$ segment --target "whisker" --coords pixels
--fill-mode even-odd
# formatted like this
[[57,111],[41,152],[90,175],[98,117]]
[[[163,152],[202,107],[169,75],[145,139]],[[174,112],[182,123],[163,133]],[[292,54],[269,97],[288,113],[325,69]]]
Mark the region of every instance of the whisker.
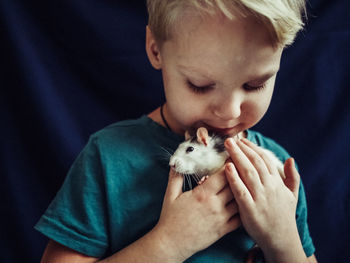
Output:
[[159,148],[162,150],[157,154],[155,155],[157,159],[161,160],[160,161],[168,164],[170,159],[172,155],[171,151],[174,151],[171,149],[167,149],[164,147],[163,146],[159,146]]
[[158,159],[169,162],[169,159],[171,158],[164,156],[157,156]]
[[187,175],[188,181],[190,190],[194,189],[192,187],[192,185],[191,177],[188,173]]
[[167,154],[167,156],[172,156],[174,152],[172,149],[166,149],[165,147],[161,146],[160,147],[163,151],[163,152]]
[[183,176],[183,193],[186,189],[186,178],[184,174],[180,174]]
[[183,191],[186,191],[186,188],[187,178],[185,174],[182,174],[183,178]]
[[194,173],[193,176],[193,177],[197,184],[198,184],[198,183],[200,180],[201,179],[199,174],[198,173]]
[[184,192],[186,189],[186,185],[188,185],[188,179],[186,174],[183,174],[184,178]]
[[169,162],[171,155],[167,155],[166,153],[162,154],[156,154],[155,156],[160,159],[168,160]]
[[161,146],[159,146],[162,151],[158,154],[156,154],[156,157],[163,160],[169,161],[172,155],[170,151],[165,148]]

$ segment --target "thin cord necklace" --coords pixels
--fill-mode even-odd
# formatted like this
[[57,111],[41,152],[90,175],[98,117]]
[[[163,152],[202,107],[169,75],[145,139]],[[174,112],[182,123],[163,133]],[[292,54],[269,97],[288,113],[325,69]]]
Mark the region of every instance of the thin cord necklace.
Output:
[[163,109],[164,103],[162,106],[161,104],[160,111],[160,112],[162,120],[169,131],[172,131],[164,116]]

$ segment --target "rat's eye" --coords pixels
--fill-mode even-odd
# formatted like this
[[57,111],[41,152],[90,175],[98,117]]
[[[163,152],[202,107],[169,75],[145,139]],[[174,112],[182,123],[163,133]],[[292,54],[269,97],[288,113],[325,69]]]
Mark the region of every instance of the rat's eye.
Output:
[[190,146],[186,149],[186,153],[192,152],[194,149],[192,146]]

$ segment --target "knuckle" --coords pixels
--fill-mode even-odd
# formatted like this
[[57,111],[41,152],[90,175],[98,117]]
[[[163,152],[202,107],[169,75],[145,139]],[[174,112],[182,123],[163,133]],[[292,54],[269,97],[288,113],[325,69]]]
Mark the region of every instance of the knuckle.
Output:
[[262,151],[259,155],[261,156],[262,160],[264,160],[264,162],[272,164],[270,163],[273,163],[271,158],[267,153],[263,151],[263,153]]
[[234,204],[236,203],[231,203],[229,209],[231,215],[235,215],[238,211],[238,207]]
[[251,178],[255,177],[256,176],[256,172],[254,170],[250,169],[245,169],[244,172],[245,176]]
[[243,200],[246,199],[247,194],[246,191],[242,190],[238,190],[236,194],[235,198],[239,200]]
[[261,166],[265,165],[265,163],[264,159],[259,156],[256,161],[257,164]]
[[206,202],[208,200],[208,196],[203,189],[197,190],[200,188],[198,187],[194,189],[194,196],[197,201],[197,202],[202,203]]
[[259,165],[265,165],[265,160],[264,156],[260,153],[256,153],[258,154],[251,155],[250,158],[251,163]]
[[212,198],[209,202],[209,208],[211,213],[215,215],[220,214],[222,209],[221,210],[221,205],[216,201],[218,200],[213,200]]
[[260,163],[261,161],[261,157],[259,155],[255,154],[253,155],[251,155],[250,158],[251,162],[256,163]]

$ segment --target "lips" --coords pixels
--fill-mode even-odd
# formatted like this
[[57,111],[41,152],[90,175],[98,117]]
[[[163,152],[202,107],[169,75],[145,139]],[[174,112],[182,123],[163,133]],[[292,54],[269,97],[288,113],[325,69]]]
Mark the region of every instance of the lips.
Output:
[[222,128],[215,127],[208,125],[206,125],[206,127],[207,129],[216,133],[227,135],[232,135],[237,133],[241,130],[239,130],[239,125],[233,126],[234,127]]

